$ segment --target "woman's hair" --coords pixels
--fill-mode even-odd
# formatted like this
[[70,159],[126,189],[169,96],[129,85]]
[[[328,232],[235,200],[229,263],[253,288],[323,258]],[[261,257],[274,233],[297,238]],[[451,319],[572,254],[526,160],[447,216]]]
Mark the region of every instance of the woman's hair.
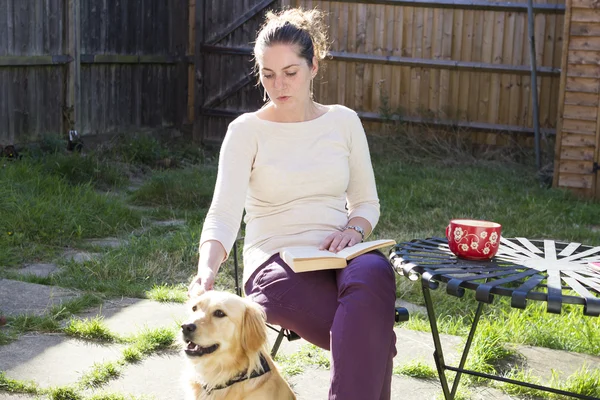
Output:
[[269,11],[266,16],[266,21],[258,33],[254,48],[255,64],[256,72],[258,72],[258,58],[261,57],[265,48],[278,44],[296,45],[299,49],[299,56],[305,59],[311,68],[314,55],[318,60],[322,60],[327,56],[329,44],[328,45],[327,29],[323,21],[323,13],[316,9],[310,10],[304,10],[300,8],[292,8],[276,13]]

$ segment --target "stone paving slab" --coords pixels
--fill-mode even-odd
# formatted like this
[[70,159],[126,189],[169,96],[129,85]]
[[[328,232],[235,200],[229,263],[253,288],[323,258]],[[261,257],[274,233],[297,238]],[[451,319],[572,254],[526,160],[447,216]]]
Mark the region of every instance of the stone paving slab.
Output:
[[0,400],[36,400],[41,398],[39,397],[30,396],[19,394],[12,394],[4,392],[0,392]]
[[0,279],[0,306],[3,314],[9,316],[14,316],[22,314],[42,315],[48,312],[52,307],[74,299],[78,297],[78,293],[72,290],[56,287],[5,279]]
[[163,327],[180,326],[188,313],[184,305],[179,303],[167,303],[144,299],[124,298],[120,299],[105,301],[103,305],[94,308],[77,316],[81,318],[91,318],[102,315],[107,326],[112,332],[123,336],[138,333],[145,328],[153,329]]
[[48,277],[54,274],[59,270],[56,264],[26,264],[21,268],[17,269],[16,272],[21,275],[34,275],[38,277]]
[[158,400],[180,400],[184,398],[184,387],[182,381],[183,372],[187,364],[182,354],[176,351],[170,351],[155,355],[145,359],[139,363],[127,366],[120,378],[112,381],[107,385],[102,388],[102,392],[117,393],[139,397],[144,396],[148,398],[154,398]]
[[414,304],[401,299],[396,299],[395,306],[398,307],[402,307],[406,308],[409,312],[410,316],[411,315],[416,312],[418,312],[424,315],[427,315],[426,307]]
[[156,221],[152,223],[153,225],[161,227],[173,227],[182,226],[186,224],[186,220],[166,220],[164,221]]
[[87,244],[93,246],[111,248],[117,248],[127,244],[127,240],[111,237],[107,238],[97,239],[88,239],[84,241]]
[[[392,378],[392,388],[391,399],[414,400],[437,400],[442,398],[441,386],[437,380],[426,380],[394,375]],[[311,367],[307,367],[302,374],[297,375],[290,378],[288,380],[299,400],[306,400],[327,399],[329,387],[329,381],[330,375],[328,370]],[[505,394],[498,390],[491,388],[481,387],[470,388],[471,400],[513,400],[516,398]]]
[[103,255],[100,253],[93,253],[84,251],[74,250],[68,250],[63,253],[62,257],[67,261],[73,261],[77,263],[81,263],[89,261],[93,259],[101,257]]
[[561,379],[565,379],[574,373],[585,365],[590,370],[600,370],[600,357],[590,355],[538,347],[528,346],[516,346],[516,350],[526,358],[525,368],[531,371],[533,375],[540,378],[544,385],[552,378],[552,370],[556,371]]
[[122,357],[122,345],[109,344],[105,345],[95,342],[73,339],[61,334],[28,334],[5,346],[0,346],[0,371],[4,372],[8,378],[23,380],[33,380],[41,387],[45,388],[53,386],[71,384],[77,382],[84,373],[88,372],[95,363],[99,363],[116,360]]

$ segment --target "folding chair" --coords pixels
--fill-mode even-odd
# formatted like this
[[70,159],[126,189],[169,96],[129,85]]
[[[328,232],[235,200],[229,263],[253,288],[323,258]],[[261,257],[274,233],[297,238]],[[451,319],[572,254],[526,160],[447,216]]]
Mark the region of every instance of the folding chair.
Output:
[[[274,359],[284,337],[291,341],[296,340],[301,338],[298,334],[293,331],[280,327],[278,328],[268,323],[267,322],[267,327],[279,333],[271,350],[271,355]],[[234,267],[235,291],[238,296],[242,296],[242,292],[239,279],[239,265],[237,245],[239,241],[244,238],[239,234],[233,247]],[[409,313],[407,309],[403,307],[395,307],[395,322],[404,322],[409,320]]]

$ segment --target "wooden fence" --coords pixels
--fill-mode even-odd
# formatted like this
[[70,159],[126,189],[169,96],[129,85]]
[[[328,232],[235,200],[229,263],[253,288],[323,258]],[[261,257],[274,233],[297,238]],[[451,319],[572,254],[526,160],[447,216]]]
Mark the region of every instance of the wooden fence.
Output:
[[[204,0],[205,14],[201,18],[208,31],[221,29],[229,24],[238,27],[228,34],[204,41],[199,50],[210,62],[202,65],[203,75],[210,83],[203,88],[205,98],[213,99],[200,106],[197,134],[204,139],[219,140],[224,133],[224,123],[217,123],[218,117],[229,118],[260,104],[259,92],[250,85],[255,80],[245,77],[250,71],[250,45],[260,12],[267,8],[293,7],[318,8],[326,12],[332,41],[331,56],[315,87],[316,99],[323,103],[342,103],[357,110],[364,121],[379,121],[382,107],[410,121],[450,126],[459,126],[476,130],[533,135],[529,45],[527,34],[527,3],[480,0],[364,0],[326,1],[308,0],[252,1],[239,13],[219,14],[216,1]],[[535,3],[535,33],[541,133],[555,135],[565,0],[548,0]],[[226,57],[235,58],[225,80],[221,76]],[[499,135],[488,135],[487,141],[494,143]],[[241,2],[223,0],[232,7]],[[240,15],[246,15],[247,23],[240,21]]]
[[180,126],[187,121],[187,110],[189,23],[189,0],[87,0],[1,0],[0,5],[0,114],[0,144],[20,143],[37,138],[45,134],[66,134],[72,123],[83,134],[89,134],[133,130],[145,127]]
[[567,8],[565,28],[565,51],[563,55],[562,74],[559,97],[559,118],[554,167],[554,186],[566,188],[579,194],[600,199],[600,111],[600,4],[594,0],[567,0]]
[[[341,103],[356,109],[365,121],[379,121],[382,107],[411,121],[458,126],[484,131],[533,134],[526,1],[520,3],[483,0],[353,0],[337,1],[295,0],[100,0],[3,0],[0,7],[0,49],[0,144],[22,141],[47,133],[66,132],[73,120],[80,133],[87,134],[132,130],[142,127],[181,126],[194,121],[195,140],[221,140],[228,122],[239,113],[256,109],[262,103],[251,72],[251,43],[267,9],[291,6],[317,7],[327,12],[332,42],[331,57],[315,88],[317,99],[324,103]],[[564,12],[563,0],[535,4],[535,12],[540,120],[545,134],[555,134]],[[494,142],[497,134],[487,140]]]

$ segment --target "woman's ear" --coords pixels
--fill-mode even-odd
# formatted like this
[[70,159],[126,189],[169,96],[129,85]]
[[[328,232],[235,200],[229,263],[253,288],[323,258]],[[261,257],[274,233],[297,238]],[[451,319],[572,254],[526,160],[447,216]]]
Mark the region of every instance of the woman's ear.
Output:
[[316,56],[313,56],[312,62],[311,75],[312,78],[315,78],[319,69],[318,60]]

